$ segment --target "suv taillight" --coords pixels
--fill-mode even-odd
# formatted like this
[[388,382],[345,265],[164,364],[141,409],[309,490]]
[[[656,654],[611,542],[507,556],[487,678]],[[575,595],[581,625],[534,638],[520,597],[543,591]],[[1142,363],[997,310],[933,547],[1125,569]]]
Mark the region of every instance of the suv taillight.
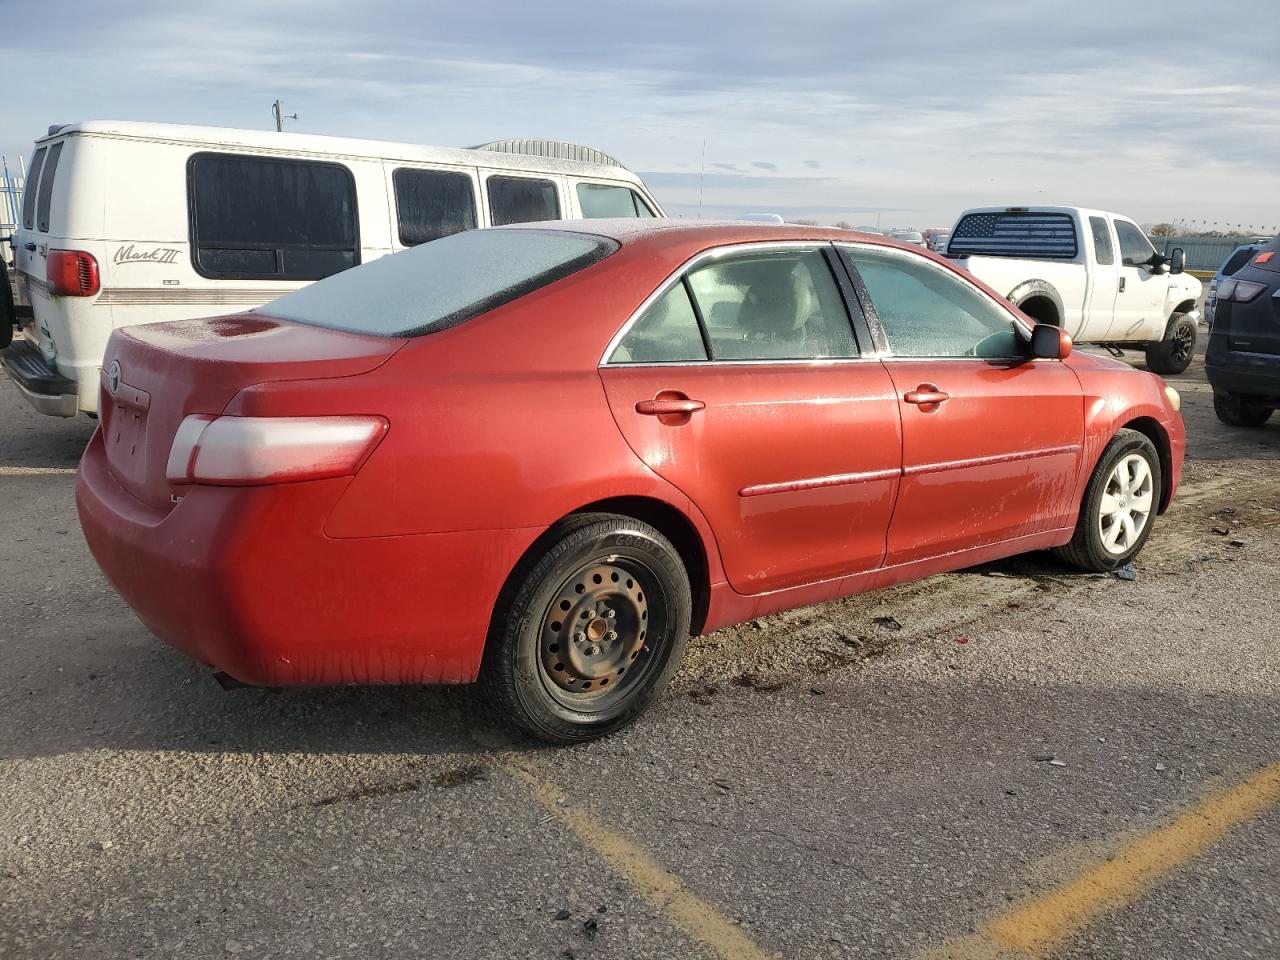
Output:
[[50,294],[60,296],[84,297],[93,296],[100,291],[100,282],[97,261],[91,254],[82,251],[64,250],[49,250],[47,257],[47,270],[46,277]]

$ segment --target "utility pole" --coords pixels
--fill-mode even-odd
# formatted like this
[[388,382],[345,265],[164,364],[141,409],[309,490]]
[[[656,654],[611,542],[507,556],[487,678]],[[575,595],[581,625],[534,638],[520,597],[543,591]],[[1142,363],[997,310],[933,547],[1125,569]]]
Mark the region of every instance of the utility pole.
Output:
[[287,115],[283,113],[283,100],[277,99],[273,102],[272,111],[275,121],[277,132],[283,132],[284,128],[284,120],[289,119],[298,120],[297,114]]

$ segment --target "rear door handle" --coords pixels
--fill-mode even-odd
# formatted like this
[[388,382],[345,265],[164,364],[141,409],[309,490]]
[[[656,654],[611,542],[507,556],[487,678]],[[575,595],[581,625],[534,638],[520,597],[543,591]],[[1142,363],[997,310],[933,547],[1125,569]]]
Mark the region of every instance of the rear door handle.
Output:
[[1126,287],[1126,278],[1123,276],[1119,278],[1118,285],[1118,292],[1124,292]]
[[26,242],[24,245],[26,250],[30,252],[35,252],[37,248],[37,244],[34,242]]
[[904,395],[904,401],[911,404],[922,405],[940,404],[950,399],[950,395],[940,390],[936,385],[929,383],[919,384],[915,390],[909,391]]
[[687,416],[705,409],[705,402],[687,398],[680,398],[644,400],[636,403],[635,408],[636,412],[643,415],[656,416]]

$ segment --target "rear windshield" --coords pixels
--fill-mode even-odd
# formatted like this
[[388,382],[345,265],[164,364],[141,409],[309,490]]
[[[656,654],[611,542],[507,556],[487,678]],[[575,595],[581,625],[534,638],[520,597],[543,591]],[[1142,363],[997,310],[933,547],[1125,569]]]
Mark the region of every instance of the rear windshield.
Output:
[[[1252,266],[1275,272],[1280,272],[1280,234],[1263,244],[1252,262]],[[1271,253],[1270,257],[1262,258],[1262,254]]]
[[989,212],[966,214],[958,223],[948,244],[948,253],[1043,259],[1070,259],[1076,256],[1078,248],[1075,224],[1072,216],[1063,213]]
[[1255,246],[1244,246],[1236,249],[1224,264],[1220,272],[1226,276],[1232,276],[1255,256],[1259,249]]
[[41,171],[46,153],[48,149],[43,147],[36,151],[31,167],[24,184],[23,205],[22,211],[23,225],[26,229],[33,229],[35,225],[36,200]]
[[599,261],[618,249],[618,243],[602,237],[554,230],[488,229],[457,233],[369,263],[318,282],[268,303],[259,312],[286,320],[371,335],[409,337],[436,332],[514,300]]

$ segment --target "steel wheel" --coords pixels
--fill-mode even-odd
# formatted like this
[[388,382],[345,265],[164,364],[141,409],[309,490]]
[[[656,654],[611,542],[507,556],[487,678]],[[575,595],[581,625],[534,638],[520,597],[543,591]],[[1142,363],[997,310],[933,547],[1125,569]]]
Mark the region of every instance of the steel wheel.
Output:
[[1119,460],[1107,478],[1099,504],[1098,524],[1103,547],[1110,554],[1120,556],[1132,549],[1139,540],[1151,514],[1154,502],[1154,486],[1152,473],[1145,457],[1137,453],[1131,453]]
[[665,608],[657,576],[642,561],[629,557],[613,556],[584,564],[562,583],[543,616],[539,649],[540,676],[551,697],[572,710],[587,713],[606,711],[644,681],[653,663],[646,640],[652,630],[661,635],[664,625],[659,621]]

